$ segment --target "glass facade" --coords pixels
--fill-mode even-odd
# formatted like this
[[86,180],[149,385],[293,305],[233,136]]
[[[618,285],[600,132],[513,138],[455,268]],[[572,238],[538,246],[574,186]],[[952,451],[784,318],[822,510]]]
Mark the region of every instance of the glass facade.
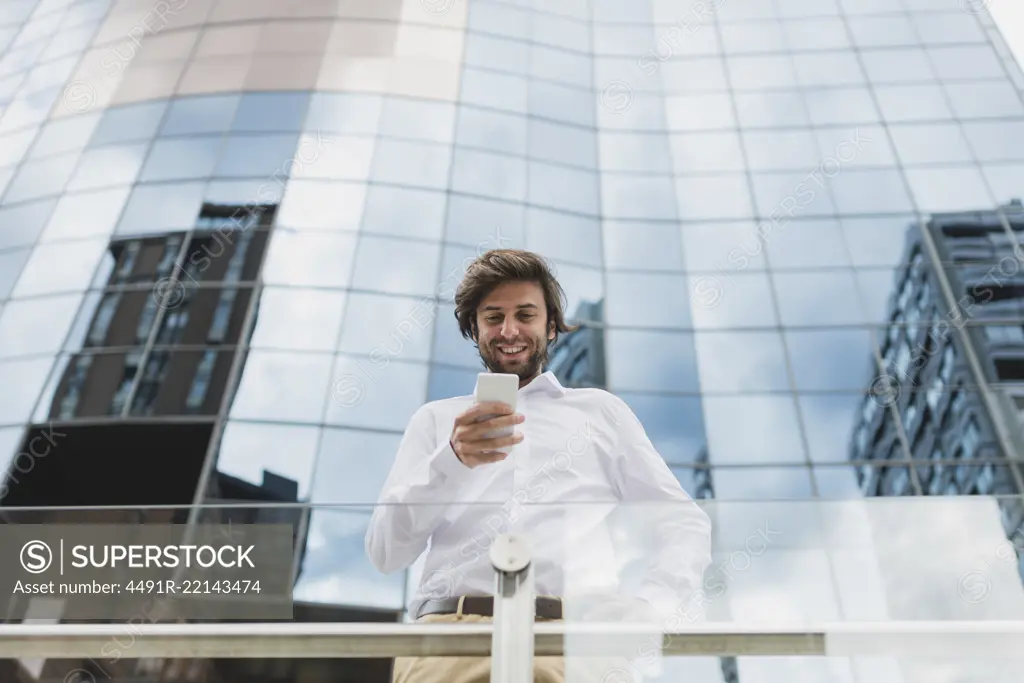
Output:
[[[401,614],[414,576],[377,574],[362,552],[367,519],[409,417],[423,402],[470,393],[481,362],[454,322],[453,294],[468,262],[490,248],[527,248],[550,258],[581,330],[559,341],[550,366],[567,386],[603,387],[626,400],[690,495],[724,502],[1024,493],[1020,462],[1024,400],[1024,279],[1019,275],[1024,218],[1024,76],[981,2],[958,0],[559,0],[298,0],[273,3],[232,0],[8,0],[0,14],[0,447],[3,505],[207,504],[285,500],[317,506],[294,522],[305,539],[296,600]],[[61,468],[74,458],[85,477],[108,476],[108,451],[130,463],[122,486],[58,486]],[[68,434],[44,466],[24,453],[29,440],[46,428]],[[1022,522],[1017,506],[1005,507],[1007,534]],[[736,661],[722,660],[722,680],[736,681]],[[156,456],[156,441],[173,453],[173,466]]]

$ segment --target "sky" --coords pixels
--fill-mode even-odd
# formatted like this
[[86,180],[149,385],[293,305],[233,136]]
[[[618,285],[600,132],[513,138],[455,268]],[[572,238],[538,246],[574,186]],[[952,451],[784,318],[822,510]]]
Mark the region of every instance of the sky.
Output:
[[1024,3],[1019,0],[990,0],[989,8],[1003,35],[1020,64],[1024,66]]

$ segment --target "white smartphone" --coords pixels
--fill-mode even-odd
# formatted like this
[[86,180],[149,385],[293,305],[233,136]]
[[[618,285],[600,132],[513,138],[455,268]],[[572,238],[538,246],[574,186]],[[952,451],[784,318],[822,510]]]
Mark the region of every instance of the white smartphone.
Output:
[[[475,403],[492,402],[500,402],[509,405],[515,412],[517,405],[517,398],[520,379],[518,375],[510,373],[500,373],[482,372],[478,374],[475,397]],[[509,426],[488,432],[485,436],[489,438],[513,435],[515,426]],[[500,449],[504,453],[510,452],[512,446],[507,446]],[[495,415],[489,415],[480,417],[480,420],[488,419]]]

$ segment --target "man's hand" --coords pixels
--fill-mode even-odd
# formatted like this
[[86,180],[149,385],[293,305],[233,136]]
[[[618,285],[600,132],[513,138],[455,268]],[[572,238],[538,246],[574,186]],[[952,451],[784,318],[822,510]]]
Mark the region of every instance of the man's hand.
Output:
[[[487,402],[474,405],[456,417],[450,441],[450,445],[460,461],[471,468],[481,465],[500,461],[506,458],[507,454],[497,450],[503,447],[518,444],[524,437],[522,433],[502,437],[486,438],[485,434],[494,430],[522,423],[526,417],[513,411],[510,405],[498,402]],[[480,419],[490,416],[486,421]]]

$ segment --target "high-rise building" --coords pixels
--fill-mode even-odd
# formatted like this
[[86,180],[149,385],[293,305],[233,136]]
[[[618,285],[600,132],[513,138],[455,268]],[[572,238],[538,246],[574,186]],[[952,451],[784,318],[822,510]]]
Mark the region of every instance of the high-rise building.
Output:
[[[411,413],[426,401],[469,393],[482,366],[472,343],[458,335],[452,298],[467,263],[492,247],[536,250],[553,262],[580,330],[552,348],[552,367],[567,385],[604,387],[629,403],[681,484],[696,498],[727,502],[1020,493],[1021,311],[1015,269],[962,329],[950,329],[911,385],[894,383],[950,304],[1019,252],[1024,172],[1024,78],[981,0],[566,0],[547,4],[537,0],[7,0],[0,11],[0,387],[0,517],[15,523],[26,506],[111,506],[173,510],[136,519],[226,520],[221,503],[251,504],[241,519],[285,519],[296,525],[295,592],[298,619],[402,619],[414,574],[380,575],[363,554],[366,523]],[[318,662],[265,662],[246,664],[248,681],[387,678],[388,662],[363,662],[340,671]],[[764,662],[724,659],[707,680],[770,680]],[[63,676],[61,662],[20,666],[23,680]],[[163,675],[233,681],[243,674],[206,668]],[[803,564],[785,577],[794,587],[817,580]]]

